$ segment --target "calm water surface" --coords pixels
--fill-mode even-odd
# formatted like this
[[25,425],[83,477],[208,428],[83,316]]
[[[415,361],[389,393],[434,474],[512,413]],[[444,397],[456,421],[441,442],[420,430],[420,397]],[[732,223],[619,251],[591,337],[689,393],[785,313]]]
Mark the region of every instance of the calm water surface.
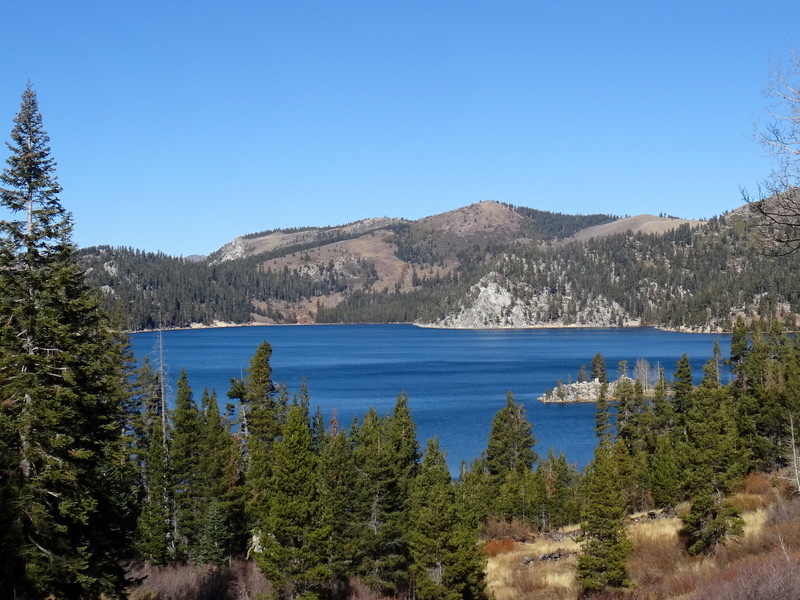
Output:
[[[406,390],[422,449],[427,438],[437,435],[447,452],[450,469],[456,474],[461,460],[472,461],[486,446],[493,416],[505,403],[507,390],[524,404],[538,441],[536,450],[545,456],[550,448],[565,452],[567,459],[582,468],[591,458],[595,444],[593,404],[556,405],[539,403],[536,399],[560,379],[574,381],[582,363],[589,367],[594,353],[602,352],[610,375],[615,376],[618,361],[628,360],[631,371],[638,357],[664,366],[669,378],[683,352],[689,356],[698,379],[704,362],[712,356],[714,339],[719,339],[724,357],[728,354],[730,336],[670,333],[648,328],[624,329],[449,330],[420,328],[409,325],[317,325],[313,326],[265,326],[169,331],[163,333],[164,355],[172,391],[181,368],[185,366],[196,400],[204,388],[216,389],[223,407],[231,377],[242,377],[258,344],[265,340],[272,345],[273,380],[286,383],[291,395],[298,392],[303,375],[307,379],[312,407],[319,405],[328,420],[335,409],[340,424],[348,426],[355,415],[360,418],[373,405],[381,414],[391,411],[399,392]],[[136,357],[156,356],[157,333],[139,333],[131,336]]]

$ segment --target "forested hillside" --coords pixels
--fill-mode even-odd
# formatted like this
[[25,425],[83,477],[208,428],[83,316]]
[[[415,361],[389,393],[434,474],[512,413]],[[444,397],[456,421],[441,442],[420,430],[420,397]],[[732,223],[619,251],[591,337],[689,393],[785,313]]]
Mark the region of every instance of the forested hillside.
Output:
[[90,284],[103,290],[109,309],[119,303],[125,310],[130,330],[218,323],[411,322],[449,327],[619,326],[643,325],[708,331],[730,330],[736,316],[794,319],[799,311],[800,263],[794,255],[777,260],[765,253],[747,208],[703,222],[687,222],[668,217],[613,218],[607,215],[576,216],[550,213],[491,202],[484,202],[414,222],[395,219],[373,219],[339,227],[263,232],[242,237],[200,262],[132,249],[103,247],[83,249],[80,256]]

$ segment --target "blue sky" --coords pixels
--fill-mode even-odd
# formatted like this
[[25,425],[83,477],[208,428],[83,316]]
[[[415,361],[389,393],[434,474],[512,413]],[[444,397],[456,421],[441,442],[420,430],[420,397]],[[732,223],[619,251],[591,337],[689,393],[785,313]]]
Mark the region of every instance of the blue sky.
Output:
[[752,188],[771,168],[753,137],[753,122],[763,117],[770,61],[786,60],[788,45],[800,45],[800,1],[591,2],[370,0],[190,2],[179,1],[5,0],[2,12],[6,26],[0,39],[0,136],[6,141],[27,80],[36,89],[63,188],[62,203],[75,214],[75,240],[79,245],[112,244],[177,255],[206,254],[241,234],[273,228],[337,224],[374,216],[418,218],[488,199],[564,213],[669,214],[689,218],[708,218],[741,205],[740,186]]

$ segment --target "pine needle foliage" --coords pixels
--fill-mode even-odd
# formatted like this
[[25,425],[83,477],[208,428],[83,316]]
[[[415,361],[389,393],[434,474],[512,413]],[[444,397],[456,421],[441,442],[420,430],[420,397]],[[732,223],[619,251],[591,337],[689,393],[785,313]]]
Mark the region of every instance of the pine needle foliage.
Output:
[[128,521],[123,513],[126,494],[117,498],[121,452],[120,434],[125,428],[124,404],[126,391],[121,350],[96,293],[86,287],[71,238],[71,216],[60,204],[58,180],[34,89],[28,84],[12,129],[7,166],[0,175],[0,204],[12,218],[0,221],[0,468],[0,597],[15,598],[61,597],[80,598],[118,595],[122,583],[120,561],[130,537],[120,526]]
[[633,548],[626,535],[623,522],[625,507],[625,501],[619,477],[613,446],[607,442],[598,444],[584,484],[584,507],[581,514],[581,522],[584,538],[582,550],[577,562],[577,575],[585,593],[591,593],[628,587],[630,583],[626,567],[626,557]]

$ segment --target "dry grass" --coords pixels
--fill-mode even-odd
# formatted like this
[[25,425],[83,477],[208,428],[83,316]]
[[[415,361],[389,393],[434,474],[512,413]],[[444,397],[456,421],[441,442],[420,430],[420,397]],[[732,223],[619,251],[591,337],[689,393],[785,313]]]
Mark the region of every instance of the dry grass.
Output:
[[[639,515],[639,521],[627,523],[627,532],[635,548],[628,559],[629,574],[636,587],[627,592],[601,595],[602,599],[623,598],[627,600],[713,600],[749,598],[756,600],[771,598],[800,598],[800,575],[785,573],[790,564],[800,566],[800,499],[786,499],[781,491],[777,491],[767,476],[749,478],[731,501],[741,509],[745,527],[739,539],[718,547],[712,556],[690,558],[678,535],[683,526],[679,517],[650,519],[645,515]],[[576,600],[580,591],[574,576],[575,556],[555,562],[538,560],[539,556],[556,550],[573,551],[579,547],[572,539],[555,541],[538,537],[534,543],[520,544],[499,543],[490,558],[487,572],[488,591],[498,600],[533,598],[548,600]],[[788,595],[759,595],[753,591],[759,577],[765,578],[765,589],[772,593],[787,590]],[[679,515],[689,510],[687,505],[678,507]],[[524,564],[525,557],[537,557],[531,564]],[[746,576],[751,567],[758,576]],[[726,592],[709,592],[723,588]]]
[[[579,590],[574,573],[575,556],[568,557],[555,561],[538,559],[541,555],[553,553],[559,549],[563,552],[576,552],[579,546],[572,538],[556,541],[540,537],[531,543],[516,543],[514,549],[507,552],[497,554],[489,558],[487,568],[487,588],[496,600],[511,600],[531,598],[546,600],[573,600],[577,598]],[[536,559],[525,564],[528,558]]]
[[768,495],[747,493],[737,493],[730,497],[728,500],[732,505],[738,508],[743,512],[752,511],[763,509],[769,505],[771,500]]

